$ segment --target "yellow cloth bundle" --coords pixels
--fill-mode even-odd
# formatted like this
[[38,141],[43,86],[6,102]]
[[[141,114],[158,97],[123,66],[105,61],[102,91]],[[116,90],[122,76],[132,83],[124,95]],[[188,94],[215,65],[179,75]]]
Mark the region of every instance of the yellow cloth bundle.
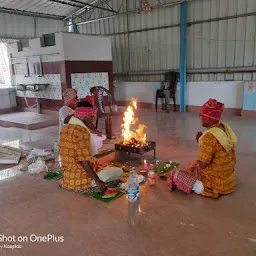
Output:
[[203,133],[203,135],[199,138],[198,142],[200,147],[200,145],[202,140],[205,134],[209,132],[210,133],[216,138],[226,151],[229,151],[234,148],[234,147],[238,140],[237,136],[235,134],[229,125],[225,123],[221,123],[223,126],[225,131],[217,127],[210,128],[210,129]]

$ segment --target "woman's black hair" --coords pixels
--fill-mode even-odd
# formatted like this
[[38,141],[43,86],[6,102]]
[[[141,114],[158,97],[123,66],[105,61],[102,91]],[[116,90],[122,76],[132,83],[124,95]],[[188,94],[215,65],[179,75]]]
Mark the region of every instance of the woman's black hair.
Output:
[[77,107],[88,107],[93,108],[93,107],[87,100],[84,100],[80,101],[77,105]]

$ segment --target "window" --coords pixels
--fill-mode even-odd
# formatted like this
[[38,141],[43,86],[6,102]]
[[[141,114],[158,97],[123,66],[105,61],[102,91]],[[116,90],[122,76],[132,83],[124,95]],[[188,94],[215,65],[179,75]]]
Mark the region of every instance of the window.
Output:
[[56,44],[55,38],[55,34],[53,33],[49,34],[46,34],[42,36],[42,40],[41,45],[42,47],[55,46]]

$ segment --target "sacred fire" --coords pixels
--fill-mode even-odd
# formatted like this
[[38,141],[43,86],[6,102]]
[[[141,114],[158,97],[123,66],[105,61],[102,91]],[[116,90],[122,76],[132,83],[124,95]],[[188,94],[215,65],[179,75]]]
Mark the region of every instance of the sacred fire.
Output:
[[124,114],[123,122],[122,127],[122,144],[128,146],[137,147],[137,148],[146,146],[148,143],[146,140],[146,133],[144,132],[147,127],[143,124],[139,124],[137,129],[134,132],[131,126],[135,126],[138,121],[138,120],[135,115],[135,111],[137,108],[137,101],[136,99],[132,99],[127,109]]

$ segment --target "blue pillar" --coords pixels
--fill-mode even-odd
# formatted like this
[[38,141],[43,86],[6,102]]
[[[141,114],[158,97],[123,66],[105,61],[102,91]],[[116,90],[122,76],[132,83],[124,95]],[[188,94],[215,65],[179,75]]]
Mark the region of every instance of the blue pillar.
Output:
[[187,41],[186,37],[187,33],[187,4],[188,3],[184,2],[180,4],[180,112],[186,112],[186,53]]

